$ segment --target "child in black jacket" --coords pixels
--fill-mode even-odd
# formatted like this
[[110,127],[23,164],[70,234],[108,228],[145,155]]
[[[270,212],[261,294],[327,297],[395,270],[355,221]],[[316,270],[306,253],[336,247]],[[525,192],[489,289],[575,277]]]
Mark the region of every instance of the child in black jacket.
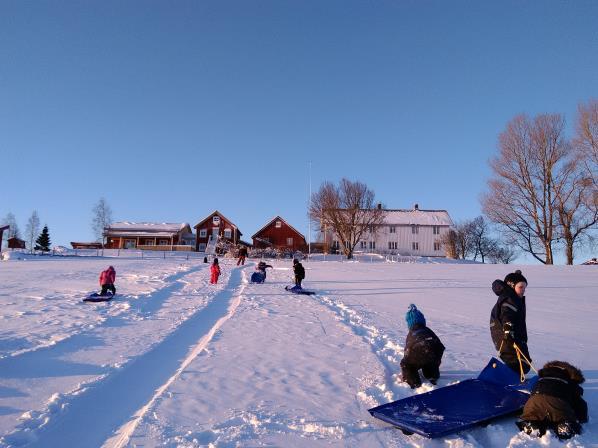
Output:
[[409,330],[406,340],[406,345],[403,358],[401,361],[402,380],[408,383],[411,388],[416,388],[421,386],[421,379],[419,373],[420,368],[424,377],[435,385],[440,375],[439,368],[445,348],[441,341],[433,331],[427,327],[424,315],[417,308],[414,304],[411,304],[406,314],[406,320]]
[[303,279],[305,278],[305,271],[303,265],[300,263],[298,259],[293,259],[293,266],[294,274],[295,286],[299,288],[302,288],[301,284]]
[[570,439],[573,435],[581,433],[581,423],[588,422],[588,411],[587,404],[582,397],[583,393],[581,385],[585,380],[581,371],[567,362],[559,361],[552,361],[545,364],[539,372],[539,379],[534,386],[530,397],[526,403],[520,421],[517,422],[517,426],[528,434],[542,436],[549,428],[561,439]]

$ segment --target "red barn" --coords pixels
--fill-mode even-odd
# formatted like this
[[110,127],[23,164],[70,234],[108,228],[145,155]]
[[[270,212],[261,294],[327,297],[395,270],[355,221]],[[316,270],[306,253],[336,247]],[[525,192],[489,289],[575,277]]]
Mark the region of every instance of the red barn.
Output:
[[219,237],[223,238],[234,244],[242,243],[240,239],[242,234],[236,225],[216,210],[193,227],[196,229],[196,251],[203,252],[205,251],[207,244],[210,239],[215,240]]
[[299,232],[279,216],[268,222],[265,226],[252,236],[254,248],[266,248],[271,247],[282,250],[301,251],[307,251],[307,245],[304,235]]

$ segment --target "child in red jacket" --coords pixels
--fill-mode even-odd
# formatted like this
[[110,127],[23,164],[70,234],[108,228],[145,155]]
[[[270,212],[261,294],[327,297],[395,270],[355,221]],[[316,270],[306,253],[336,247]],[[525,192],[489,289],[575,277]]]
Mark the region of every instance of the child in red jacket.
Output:
[[211,273],[211,277],[210,282],[212,284],[216,284],[221,273],[220,266],[219,268],[218,258],[214,258],[213,262],[210,269]]
[[116,275],[115,270],[113,266],[109,266],[106,270],[102,271],[99,278],[99,282],[102,289],[101,291],[101,295],[107,295],[108,290],[112,291],[112,295],[115,295],[116,291],[114,284]]

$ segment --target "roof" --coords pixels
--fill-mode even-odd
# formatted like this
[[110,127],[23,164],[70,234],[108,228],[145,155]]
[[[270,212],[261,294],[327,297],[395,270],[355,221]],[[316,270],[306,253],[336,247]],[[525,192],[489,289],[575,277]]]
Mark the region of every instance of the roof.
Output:
[[217,210],[215,210],[204,218],[204,219],[198,222],[193,228],[197,228],[211,217],[216,214],[220,217],[232,224],[237,230],[240,236],[241,235],[243,234],[237,226],[229,219]]
[[395,224],[396,225],[429,225],[452,226],[453,222],[446,210],[433,210],[411,209],[386,209],[384,224],[389,225]]
[[190,227],[188,223],[163,223],[141,222],[129,222],[126,221],[120,222],[113,223],[106,227],[105,230],[111,232],[132,232],[139,233],[137,232],[151,233],[153,237],[157,233],[176,233],[183,230],[188,226]]
[[252,240],[254,238],[261,232],[269,226],[275,221],[278,220],[282,221],[305,240],[305,236],[297,230],[281,217],[278,215],[272,219],[252,236]]

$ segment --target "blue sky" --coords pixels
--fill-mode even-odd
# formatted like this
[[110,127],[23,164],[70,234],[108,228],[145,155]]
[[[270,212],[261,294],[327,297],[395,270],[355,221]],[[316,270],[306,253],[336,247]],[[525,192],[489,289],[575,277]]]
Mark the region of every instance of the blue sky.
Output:
[[313,190],[323,181],[345,177],[365,182],[375,191],[378,199],[390,208],[446,208],[455,221],[480,215],[479,199],[489,174],[487,161],[496,151],[497,136],[516,113],[563,113],[571,126],[578,103],[598,96],[598,1],[465,2],[427,1],[113,1],[89,2],[0,0],[0,148],[3,183],[0,216],[14,212],[22,229],[34,208],[49,227],[54,244],[91,239],[91,208],[103,196],[113,208],[114,220],[188,222],[193,225],[216,208],[236,223],[247,239],[276,214],[306,233],[310,160]]

